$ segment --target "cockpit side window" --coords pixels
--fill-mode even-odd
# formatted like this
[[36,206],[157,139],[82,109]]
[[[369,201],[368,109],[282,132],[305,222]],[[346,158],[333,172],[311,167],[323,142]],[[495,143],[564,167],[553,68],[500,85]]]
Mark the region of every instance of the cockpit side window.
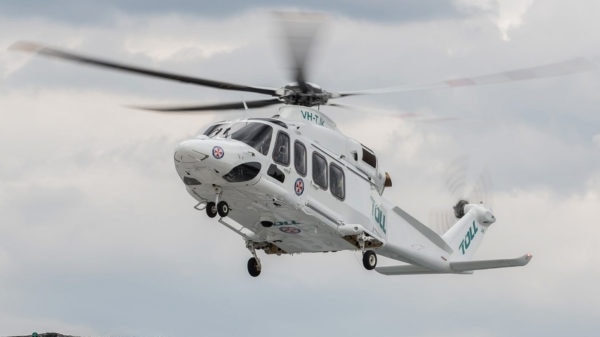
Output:
[[275,143],[275,147],[273,153],[273,162],[286,166],[288,166],[290,162],[290,139],[288,134],[284,132],[280,131],[277,135]]
[[231,136],[231,138],[245,143],[264,155],[268,153],[272,136],[272,127],[266,124],[258,123],[249,123],[249,124],[234,132]]
[[294,146],[294,162],[295,168],[298,174],[302,176],[306,176],[307,170],[307,156],[306,149],[304,145],[304,144],[299,141],[295,141]]
[[312,170],[313,180],[315,184],[325,190],[327,189],[327,162],[324,156],[316,152],[313,152],[312,159]]
[[331,162],[329,170],[330,192],[336,197],[341,200],[344,200],[345,196],[345,178],[343,170],[341,167]]

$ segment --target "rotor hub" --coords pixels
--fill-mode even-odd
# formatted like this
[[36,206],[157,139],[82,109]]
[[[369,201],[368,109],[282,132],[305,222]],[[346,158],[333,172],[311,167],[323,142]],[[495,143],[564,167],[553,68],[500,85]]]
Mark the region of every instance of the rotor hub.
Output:
[[302,83],[292,82],[277,91],[278,94],[285,104],[300,105],[309,107],[313,106],[324,105],[327,103],[331,95],[316,84],[306,82]]

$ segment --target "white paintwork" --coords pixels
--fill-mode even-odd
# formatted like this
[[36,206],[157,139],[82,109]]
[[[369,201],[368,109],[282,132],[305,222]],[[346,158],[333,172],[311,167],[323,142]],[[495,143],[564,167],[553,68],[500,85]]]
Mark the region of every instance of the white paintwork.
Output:
[[[381,255],[408,263],[413,266],[383,267],[375,269],[383,274],[464,273],[469,271],[465,267],[482,240],[483,234],[495,220],[490,210],[481,205],[471,204],[465,207],[466,214],[442,238],[383,197],[385,176],[379,168],[374,168],[362,161],[362,144],[341,133],[333,121],[321,112],[312,108],[286,105],[281,108],[272,121],[252,119],[221,122],[223,130],[232,128],[225,138],[222,133],[211,137],[203,135],[180,143],[175,150],[175,164],[179,177],[198,180],[200,184],[186,184],[187,191],[201,204],[221,199],[229,204],[231,211],[221,222],[240,235],[250,244],[269,253],[289,253],[324,252],[361,249],[359,242],[365,242],[363,249],[371,249]],[[327,189],[320,188],[312,179],[312,152],[317,152],[327,159],[328,164],[334,163],[344,170],[345,181],[345,198],[341,201]],[[230,138],[230,134],[249,123],[264,123],[273,128],[269,153],[264,155],[245,143]],[[266,173],[273,162],[274,143],[278,132],[286,132],[290,138],[290,165],[275,165],[285,176],[283,183]],[[232,183],[223,178],[233,167],[248,162],[257,162],[262,165],[259,174],[249,181]],[[307,149],[307,175],[302,177],[294,167],[294,141],[301,141]],[[471,270],[497,266],[492,260],[482,264],[474,264]],[[295,191],[296,179],[303,179],[304,191],[299,196]],[[216,146],[224,151],[222,158],[216,158],[212,152]],[[260,221],[272,221],[274,226],[265,228]],[[508,260],[503,260],[503,266],[513,266]]]

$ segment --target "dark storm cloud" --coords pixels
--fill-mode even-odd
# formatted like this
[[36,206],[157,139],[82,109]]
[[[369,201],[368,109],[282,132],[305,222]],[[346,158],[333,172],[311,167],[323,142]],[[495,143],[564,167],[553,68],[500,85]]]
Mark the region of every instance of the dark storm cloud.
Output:
[[332,12],[355,18],[382,21],[418,21],[465,16],[466,14],[455,7],[452,1],[422,0],[377,0],[373,1],[341,0],[324,1],[314,0],[299,1],[291,0],[226,1],[196,1],[192,0],[152,1],[129,0],[117,1],[64,0],[48,1],[23,0],[0,2],[0,13],[5,16],[16,17],[42,17],[60,21],[82,24],[95,24],[99,22],[108,21],[116,14],[121,13],[148,15],[172,13],[187,14],[206,17],[221,17],[234,15],[251,9],[262,8],[292,8]]

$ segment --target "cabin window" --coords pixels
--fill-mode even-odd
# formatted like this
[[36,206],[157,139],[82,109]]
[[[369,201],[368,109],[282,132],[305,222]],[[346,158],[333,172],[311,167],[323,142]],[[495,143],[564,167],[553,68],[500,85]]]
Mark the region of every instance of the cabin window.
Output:
[[375,155],[373,151],[364,146],[362,148],[362,159],[365,163],[374,168],[378,167],[377,166],[377,160]]
[[340,200],[344,200],[345,196],[345,178],[344,174],[343,169],[336,164],[332,163],[329,168],[329,176],[330,190],[332,194]]
[[294,162],[295,168],[298,174],[302,176],[306,176],[307,170],[307,162],[306,149],[303,143],[299,142],[300,141],[295,141],[294,146]]
[[325,157],[316,152],[313,152],[312,159],[312,170],[313,180],[315,184],[325,190],[327,189],[327,162]]
[[273,162],[286,166],[288,166],[290,162],[290,139],[287,133],[280,131],[277,135],[275,143],[275,147],[273,153]]
[[272,127],[266,124],[258,123],[250,123],[235,132],[231,135],[231,138],[245,143],[264,155],[267,155],[270,145],[272,134]]

